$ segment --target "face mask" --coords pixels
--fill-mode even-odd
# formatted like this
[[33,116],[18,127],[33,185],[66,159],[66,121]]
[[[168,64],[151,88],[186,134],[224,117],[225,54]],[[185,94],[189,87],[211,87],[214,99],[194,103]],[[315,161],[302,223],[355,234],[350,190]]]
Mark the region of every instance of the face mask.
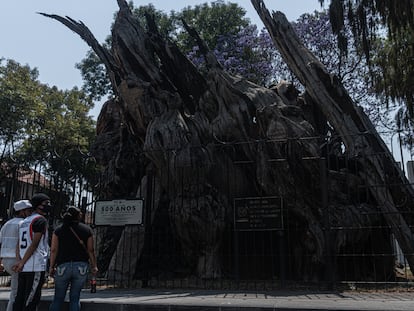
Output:
[[49,214],[52,208],[52,206],[50,205],[42,205],[41,204],[42,208],[40,208],[45,214]]

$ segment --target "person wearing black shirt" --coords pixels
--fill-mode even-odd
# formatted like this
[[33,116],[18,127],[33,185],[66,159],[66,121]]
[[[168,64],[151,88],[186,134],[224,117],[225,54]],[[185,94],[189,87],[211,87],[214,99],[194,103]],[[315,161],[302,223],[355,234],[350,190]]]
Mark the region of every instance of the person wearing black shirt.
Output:
[[50,261],[50,266],[49,275],[55,278],[55,289],[54,298],[49,310],[52,311],[60,311],[65,298],[67,290],[70,284],[69,301],[69,311],[80,311],[80,294],[88,275],[88,260],[91,266],[91,271],[94,276],[98,271],[96,264],[96,258],[94,248],[94,243],[92,231],[90,227],[80,222],[81,216],[81,210],[73,206],[69,206],[63,216],[63,224],[57,227],[52,235]]

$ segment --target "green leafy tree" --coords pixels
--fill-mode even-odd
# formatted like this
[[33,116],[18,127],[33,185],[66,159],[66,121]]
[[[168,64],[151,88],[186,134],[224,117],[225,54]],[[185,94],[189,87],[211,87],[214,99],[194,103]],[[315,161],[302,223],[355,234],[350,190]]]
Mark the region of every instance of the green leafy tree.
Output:
[[372,62],[375,66],[372,71],[374,82],[375,91],[382,100],[383,104],[393,110],[396,105],[398,108],[395,116],[396,124],[396,130],[400,132],[400,136],[403,143],[411,148],[414,144],[414,138],[413,134],[414,126],[414,113],[413,109],[414,97],[414,70],[413,66],[414,34],[414,29],[405,29],[403,32],[393,35],[393,39],[377,39],[376,52],[372,58]]
[[[385,99],[387,103],[393,102],[401,105],[405,104],[401,112],[397,114],[397,124],[401,126],[406,125],[409,132],[412,132],[412,121],[414,117],[414,47],[414,0],[400,0],[396,1],[380,0],[331,0],[329,6],[330,18],[334,33],[339,37],[341,50],[346,50],[348,45],[344,32],[345,21],[348,21],[352,28],[355,41],[363,50],[368,61],[372,68],[373,79],[376,92]],[[320,0],[321,4],[329,1]]]
[[[76,64],[75,67],[79,69],[84,82],[82,88],[83,91],[87,94],[93,99],[98,101],[102,99],[102,97],[108,94],[112,95],[110,80],[108,76],[104,65],[93,50],[89,50],[85,58],[81,62]],[[107,49],[109,46],[109,42],[103,44]]]
[[37,113],[37,117],[33,125],[28,131],[28,135],[24,142],[21,151],[24,156],[33,158],[38,161],[43,159],[47,164],[48,171],[55,173],[68,182],[77,176],[92,177],[84,164],[84,155],[88,154],[89,148],[95,137],[95,123],[92,118],[88,115],[91,108],[91,104],[85,93],[75,88],[71,90],[62,91],[55,88],[50,88],[47,86],[43,86],[41,106]]
[[[61,175],[73,172],[77,174],[83,174],[84,165],[80,163],[80,154],[86,154],[95,136],[95,122],[89,114],[92,103],[85,93],[75,88],[71,90],[62,91],[55,87],[50,87],[37,81],[38,73],[36,69],[32,69],[28,66],[23,66],[12,60],[8,60],[5,65],[1,64],[0,69],[0,105],[1,109],[0,140],[0,145],[2,149],[2,163],[12,156],[16,161],[27,164],[44,163],[48,170]],[[71,166],[59,166],[57,162],[52,160],[57,155],[64,157]]]
[[245,17],[246,11],[236,3],[226,3],[220,0],[219,1],[215,1],[210,4],[206,3],[192,7],[190,6],[185,8],[179,13],[172,12],[171,17],[177,24],[177,28],[176,41],[184,53],[187,53],[191,51],[194,45],[194,41],[182,27],[179,27],[178,21],[183,20],[197,31],[209,47],[213,50],[218,44],[218,40],[224,35],[228,36],[228,37],[237,35],[243,29],[250,25],[250,21]]
[[21,145],[26,135],[26,130],[32,126],[32,120],[34,115],[34,111],[38,105],[38,98],[40,91],[40,84],[36,81],[38,74],[37,69],[31,69],[27,66],[23,66],[12,60],[8,60],[0,59],[0,66],[0,135],[1,159],[17,150]]

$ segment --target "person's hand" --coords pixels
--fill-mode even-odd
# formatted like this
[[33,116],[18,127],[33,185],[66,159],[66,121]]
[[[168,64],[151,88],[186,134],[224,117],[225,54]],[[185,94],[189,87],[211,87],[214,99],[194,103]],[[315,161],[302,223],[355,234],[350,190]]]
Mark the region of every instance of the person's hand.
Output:
[[21,260],[19,261],[14,265],[13,265],[12,269],[14,272],[18,272],[17,273],[22,271],[24,266],[24,264]]
[[5,270],[3,265],[1,262],[0,265],[0,272],[5,272],[3,271]]
[[54,277],[56,270],[56,268],[54,267],[50,267],[49,270],[49,275],[50,277]]
[[94,275],[96,275],[98,271],[99,271],[97,267],[96,266],[91,269],[91,273]]

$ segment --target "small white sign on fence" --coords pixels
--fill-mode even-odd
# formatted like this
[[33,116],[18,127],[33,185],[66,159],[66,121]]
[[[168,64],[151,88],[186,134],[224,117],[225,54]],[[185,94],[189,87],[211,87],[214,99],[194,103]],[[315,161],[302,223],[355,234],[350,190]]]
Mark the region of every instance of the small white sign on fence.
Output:
[[95,225],[109,225],[114,226],[135,225],[139,225],[143,223],[143,199],[135,199],[133,200],[123,200],[101,201],[96,201],[95,212]]

